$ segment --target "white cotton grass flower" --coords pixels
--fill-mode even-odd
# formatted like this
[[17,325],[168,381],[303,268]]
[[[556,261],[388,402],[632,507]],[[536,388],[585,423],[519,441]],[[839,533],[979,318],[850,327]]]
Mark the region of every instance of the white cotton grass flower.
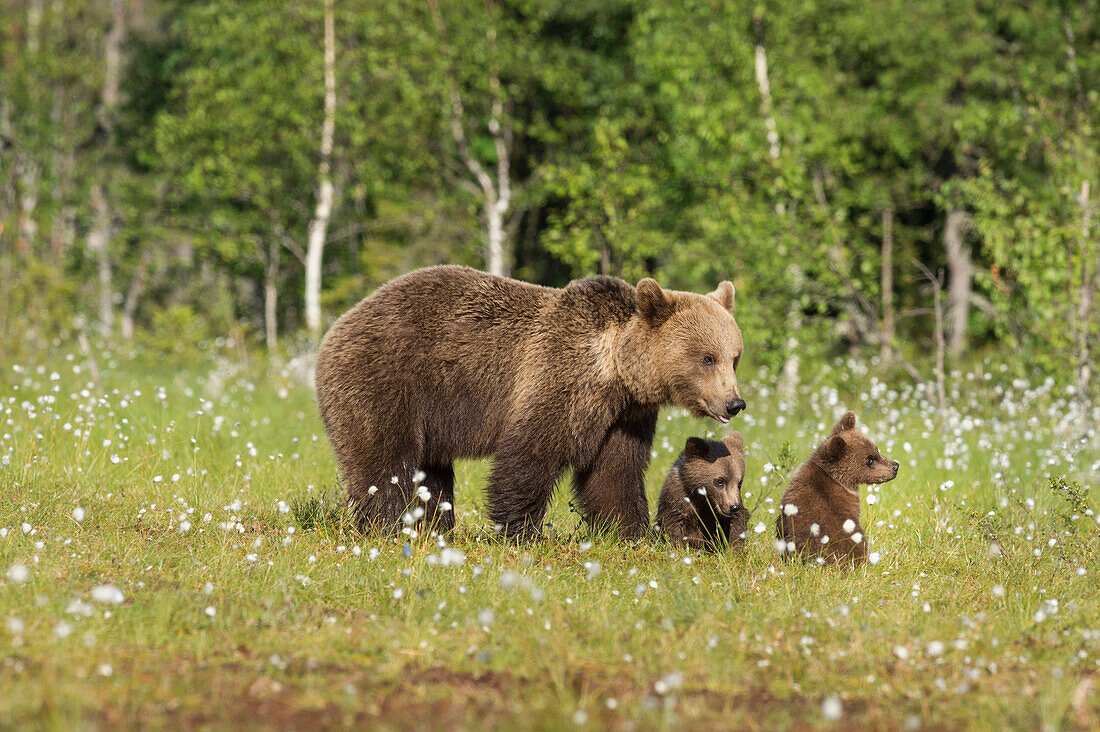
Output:
[[851,539],[854,543],[859,544],[863,541],[863,536],[861,532],[856,532],[852,534]]
[[654,691],[659,695],[663,696],[681,687],[683,683],[684,679],[683,673],[678,671],[672,671],[660,678],[654,685]]
[[909,658],[910,654],[909,650],[905,646],[899,645],[893,649],[894,654],[901,660],[906,660]]
[[288,514],[291,510],[289,505],[283,500],[279,500],[277,503],[277,509],[280,514]]
[[91,592],[92,599],[99,603],[113,605],[119,605],[123,603],[125,599],[124,592],[114,584],[106,583],[95,586]]
[[12,616],[7,619],[5,623],[5,627],[10,634],[14,636],[19,636],[24,632],[25,628],[24,622],[21,617]]
[[599,575],[602,570],[602,566],[600,562],[596,561],[588,561],[583,564],[583,566],[586,571],[586,580],[590,581]]
[[418,485],[424,482],[426,478],[426,473],[422,470],[417,470],[414,474],[412,479],[414,484]]
[[856,525],[854,521],[850,518],[845,520],[843,524],[843,528],[845,532],[851,534],[855,529]]
[[879,499],[877,495],[873,493],[868,493],[866,497],[866,501],[868,505],[873,505],[878,502]]
[[453,510],[452,504],[448,501],[441,501],[438,506],[438,511],[443,513],[449,512]]
[[73,510],[71,515],[74,521],[79,523],[83,521],[85,517],[85,511],[82,507],[78,506],[73,509]]
[[787,541],[784,539],[776,539],[774,542],[774,546],[777,553],[783,554],[787,552]]
[[213,606],[207,606],[204,611],[204,612],[208,617],[213,618],[217,615],[217,609]]
[[784,515],[789,517],[798,514],[798,508],[795,504],[789,503],[783,506],[783,511]]
[[812,536],[816,537],[820,535],[820,526],[816,523],[812,523],[809,530]]
[[374,485],[372,485],[368,488],[367,492],[369,496],[370,494],[371,496],[375,495],[378,491],[378,487]]
[[825,698],[821,705],[821,713],[824,718],[829,721],[837,721],[841,718],[843,711],[843,706],[841,700],[836,695]]
[[54,636],[59,640],[66,638],[73,632],[73,626],[66,621],[59,621],[54,628]]
[[440,565],[447,567],[456,567],[461,566],[465,563],[466,557],[462,551],[451,547],[446,547],[440,551]]
[[881,554],[875,550],[874,552],[870,552],[867,558],[868,562],[872,565],[877,565],[881,560]]
[[23,563],[15,562],[7,571],[6,576],[12,583],[19,585],[26,583],[30,577],[30,570]]
[[929,656],[936,657],[940,656],[944,653],[945,647],[944,643],[935,639],[934,641],[929,642],[926,649]]
[[760,521],[755,525],[753,530],[755,534],[760,534],[766,532],[766,526],[764,522]]

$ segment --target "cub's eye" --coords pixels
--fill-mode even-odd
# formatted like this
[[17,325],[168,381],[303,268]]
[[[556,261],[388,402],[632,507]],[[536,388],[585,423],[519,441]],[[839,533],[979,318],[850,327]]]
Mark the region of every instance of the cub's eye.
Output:
[[715,362],[714,356],[710,355],[706,355],[702,357],[701,362],[703,366],[713,366]]
[[743,476],[738,482],[738,483],[737,487],[739,491],[742,487],[743,483]]
[[715,486],[719,488],[721,488],[725,485],[725,481],[726,482],[724,478],[716,478],[714,481]]
[[739,354],[738,356],[734,358],[733,364],[733,368],[736,370],[738,368],[741,357]]
[[866,465],[869,467],[873,465],[875,461],[875,456],[871,455],[866,458]]

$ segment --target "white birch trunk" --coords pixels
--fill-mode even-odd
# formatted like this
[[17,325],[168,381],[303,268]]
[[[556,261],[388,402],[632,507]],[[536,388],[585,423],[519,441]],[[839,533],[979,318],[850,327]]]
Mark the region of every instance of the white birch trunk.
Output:
[[881,260],[880,279],[882,322],[882,336],[883,342],[880,349],[881,359],[888,360],[892,353],[891,345],[895,336],[895,313],[893,303],[893,283],[894,213],[892,209],[885,209],[882,214],[882,224],[883,230],[881,248]]
[[[489,83],[493,98],[488,125],[497,157],[497,173],[495,181],[479,160],[472,154],[465,131],[466,119],[464,108],[453,73],[449,75],[450,95],[450,126],[453,139],[458,147],[459,157],[476,182],[474,190],[480,193],[486,229],[485,265],[491,274],[505,277],[508,273],[504,253],[504,219],[510,209],[512,194],[510,178],[510,158],[512,142],[512,127],[503,121],[504,104],[501,84],[496,69],[491,69]],[[437,1],[429,0],[429,6],[435,26],[441,37],[445,36],[446,31]],[[490,24],[485,34],[490,45],[496,44],[495,30]]]
[[334,15],[333,0],[325,0],[324,21],[324,82],[325,86],[324,113],[321,140],[321,160],[318,173],[319,183],[316,209],[309,227],[306,260],[305,287],[305,319],[308,330],[315,336],[320,332],[322,323],[321,295],[323,254],[328,224],[332,213],[334,198],[334,188],[331,178],[331,161],[333,145],[336,105]]
[[1090,260],[1097,258],[1100,253],[1100,249],[1089,250],[1093,248],[1091,229],[1096,206],[1090,200],[1090,183],[1084,180],[1079,194],[1076,198],[1081,210],[1081,229],[1079,253],[1081,260],[1081,280],[1077,289],[1077,305],[1072,322],[1077,347],[1076,384],[1079,399],[1087,399],[1092,378],[1093,360],[1090,345],[1090,332],[1092,324],[1092,311],[1096,294],[1095,290],[1100,284],[1100,259],[1096,263],[1096,272],[1090,275]]
[[[762,15],[756,15],[753,20],[755,41],[754,48],[754,65],[755,75],[761,97],[761,113],[764,119],[767,140],[770,158],[775,162],[779,159],[781,151],[777,126],[773,111],[772,99],[768,74],[767,59],[763,36],[763,19]],[[776,202],[775,207],[776,213],[781,215],[785,213],[786,208],[784,202]]]
[[280,250],[276,236],[272,233],[268,251],[268,257],[265,270],[264,293],[264,309],[265,341],[269,352],[274,352],[278,344],[277,312],[279,261]]
[[111,235],[111,215],[102,186],[96,183],[91,189],[91,200],[94,213],[94,224],[88,235],[88,247],[95,257],[97,263],[98,295],[98,324],[101,335],[109,336],[113,327],[113,295],[109,243]]
[[954,209],[947,213],[944,235],[944,242],[949,275],[948,292],[946,307],[946,318],[947,346],[949,354],[956,355],[962,352],[966,345],[972,282],[974,271],[969,249],[965,240],[966,229],[969,224],[969,216],[965,211]]

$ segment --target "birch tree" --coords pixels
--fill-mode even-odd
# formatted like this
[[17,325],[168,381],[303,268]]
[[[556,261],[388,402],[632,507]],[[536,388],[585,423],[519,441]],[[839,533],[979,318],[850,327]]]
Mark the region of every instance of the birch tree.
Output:
[[477,116],[469,114],[463,101],[458,77],[455,45],[448,37],[448,30],[437,0],[429,0],[429,5],[445,63],[449,65],[446,72],[446,113],[449,131],[457,150],[457,156],[471,179],[458,179],[458,184],[480,198],[485,235],[485,266],[492,275],[505,276],[508,272],[505,251],[505,218],[511,210],[513,194],[512,163],[514,132],[504,88],[501,82],[497,43],[496,10],[492,2],[485,5],[484,57],[482,61],[489,100],[486,129],[491,140],[494,162],[484,164],[475,153],[470,138],[470,130],[476,126]]
[[320,148],[321,158],[318,170],[318,189],[315,211],[309,226],[305,274],[305,319],[308,330],[315,336],[321,331],[321,287],[323,255],[327,231],[334,204],[334,187],[331,172],[336,111],[336,65],[334,0],[324,0],[324,112]]

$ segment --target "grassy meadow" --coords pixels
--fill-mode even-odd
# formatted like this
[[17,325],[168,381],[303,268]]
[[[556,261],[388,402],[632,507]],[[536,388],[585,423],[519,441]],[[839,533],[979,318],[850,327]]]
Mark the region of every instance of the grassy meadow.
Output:
[[[1100,614],[1097,504],[1086,488],[1100,477],[1100,409],[1083,407],[1061,383],[1015,379],[993,360],[947,376],[949,407],[940,414],[930,393],[872,363],[841,361],[820,367],[793,394],[777,395],[772,374],[744,372],[749,411],[733,421],[747,445],[746,505],[755,508],[746,550],[738,555],[685,552],[657,541],[624,542],[587,533],[559,489],[543,541],[517,546],[497,539],[482,512],[485,461],[462,463],[457,470],[458,528],[444,541],[426,538],[413,543],[362,535],[349,524],[332,456],[315,410],[306,359],[268,360],[220,351],[207,360],[171,361],[125,351],[58,351],[0,364],[0,726],[58,728],[133,726],[451,728],[859,728],[1096,729],[1100,724]],[[876,562],[851,571],[782,562],[773,545],[775,509],[785,478],[848,407],[886,456],[902,462],[898,480],[863,492],[863,521]],[[652,509],[663,477],[688,435],[719,434],[718,424],[663,410],[647,482]]]

